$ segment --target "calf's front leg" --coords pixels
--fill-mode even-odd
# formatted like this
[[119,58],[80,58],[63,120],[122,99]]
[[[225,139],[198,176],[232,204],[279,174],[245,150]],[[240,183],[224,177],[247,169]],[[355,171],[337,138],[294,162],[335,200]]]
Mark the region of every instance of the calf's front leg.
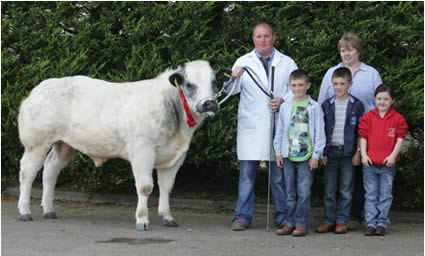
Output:
[[169,227],[177,227],[178,225],[171,214],[169,200],[169,196],[173,187],[176,175],[185,158],[185,153],[176,163],[172,168],[157,169],[158,182],[160,195],[159,199],[158,212],[163,222],[164,226]]
[[136,221],[136,230],[141,231],[149,231],[149,213],[147,203],[150,195],[153,189],[153,182],[152,175],[155,158],[155,153],[153,148],[139,147],[135,152],[134,158],[133,156],[131,162],[132,169],[135,180],[136,190],[137,190],[138,200],[137,207],[135,215]]

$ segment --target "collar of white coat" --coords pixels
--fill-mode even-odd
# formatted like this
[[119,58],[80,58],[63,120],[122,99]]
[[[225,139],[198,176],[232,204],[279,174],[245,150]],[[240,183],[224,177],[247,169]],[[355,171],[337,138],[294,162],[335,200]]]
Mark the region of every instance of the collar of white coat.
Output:
[[[272,61],[271,66],[275,66],[276,67],[283,61],[284,57],[284,55],[275,48],[274,49],[274,53]],[[257,55],[256,51],[254,48],[248,55],[248,56],[253,58],[255,62],[262,65],[261,61],[260,60]]]
[[[252,59],[253,63],[255,63],[256,67],[256,71],[258,75],[261,80],[261,83],[265,85],[268,89],[272,89],[270,87],[270,81],[268,81],[267,76],[263,67],[263,65],[260,59],[258,58],[256,50],[254,48],[247,56]],[[274,47],[274,52],[273,59],[271,65],[271,67],[275,67],[277,68],[280,63],[284,61],[284,55],[281,53],[275,48]]]
[[[270,55],[266,57],[266,61],[269,57],[271,61],[272,60],[273,60],[275,52],[276,52],[276,50],[274,47]],[[257,57],[260,59],[263,57],[254,49],[254,51]]]

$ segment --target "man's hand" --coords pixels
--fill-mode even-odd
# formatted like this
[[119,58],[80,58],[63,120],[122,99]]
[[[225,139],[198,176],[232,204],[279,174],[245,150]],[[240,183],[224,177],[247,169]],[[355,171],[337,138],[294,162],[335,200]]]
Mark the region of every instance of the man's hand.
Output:
[[237,78],[241,76],[243,74],[244,70],[243,68],[239,67],[235,67],[232,72],[232,76]]
[[272,112],[277,112],[279,110],[280,106],[284,101],[284,99],[279,97],[277,97],[275,98],[270,101],[270,105]]

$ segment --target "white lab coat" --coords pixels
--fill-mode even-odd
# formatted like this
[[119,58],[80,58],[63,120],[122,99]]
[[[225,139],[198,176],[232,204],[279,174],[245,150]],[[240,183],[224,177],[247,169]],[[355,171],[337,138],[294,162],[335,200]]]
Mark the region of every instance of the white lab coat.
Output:
[[[233,94],[240,93],[240,98],[238,110],[237,139],[237,155],[239,160],[270,160],[270,146],[272,142],[270,136],[272,112],[269,103],[271,99],[262,92],[245,71],[240,78],[239,86],[234,89]],[[293,59],[281,53],[275,49],[273,60],[271,66],[275,66],[274,81],[274,89],[273,91],[274,97],[280,97],[286,100],[293,95],[288,85],[290,73],[298,67]],[[253,51],[237,59],[237,60],[232,68],[248,66],[257,74],[260,79],[262,84],[266,86],[271,90],[271,69],[269,72],[269,82],[263,65],[253,49]],[[272,152],[272,160],[275,160],[274,152]]]

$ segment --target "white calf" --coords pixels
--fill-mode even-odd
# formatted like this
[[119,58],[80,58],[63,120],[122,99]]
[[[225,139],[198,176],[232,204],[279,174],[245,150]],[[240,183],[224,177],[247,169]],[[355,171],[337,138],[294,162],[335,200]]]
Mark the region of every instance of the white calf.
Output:
[[[199,60],[187,63],[175,70],[168,70],[153,79],[126,83],[113,83],[81,76],[45,80],[32,91],[28,98],[23,101],[18,118],[20,139],[25,148],[20,167],[20,195],[18,205],[21,221],[32,220],[30,209],[30,199],[31,187],[37,173],[44,165],[42,206],[45,218],[56,218],[53,202],[55,185],[60,170],[68,164],[72,157],[75,149],[89,156],[98,167],[110,158],[122,158],[130,161],[135,180],[138,197],[136,216],[136,230],[149,230],[149,224],[147,202],[153,188],[152,171],[156,167],[160,192],[158,211],[165,226],[178,226],[170,212],[169,197],[177,171],[184,161],[193,133],[207,115],[213,115],[219,107],[215,98],[215,74],[208,62]],[[177,88],[170,85],[177,84]]]

